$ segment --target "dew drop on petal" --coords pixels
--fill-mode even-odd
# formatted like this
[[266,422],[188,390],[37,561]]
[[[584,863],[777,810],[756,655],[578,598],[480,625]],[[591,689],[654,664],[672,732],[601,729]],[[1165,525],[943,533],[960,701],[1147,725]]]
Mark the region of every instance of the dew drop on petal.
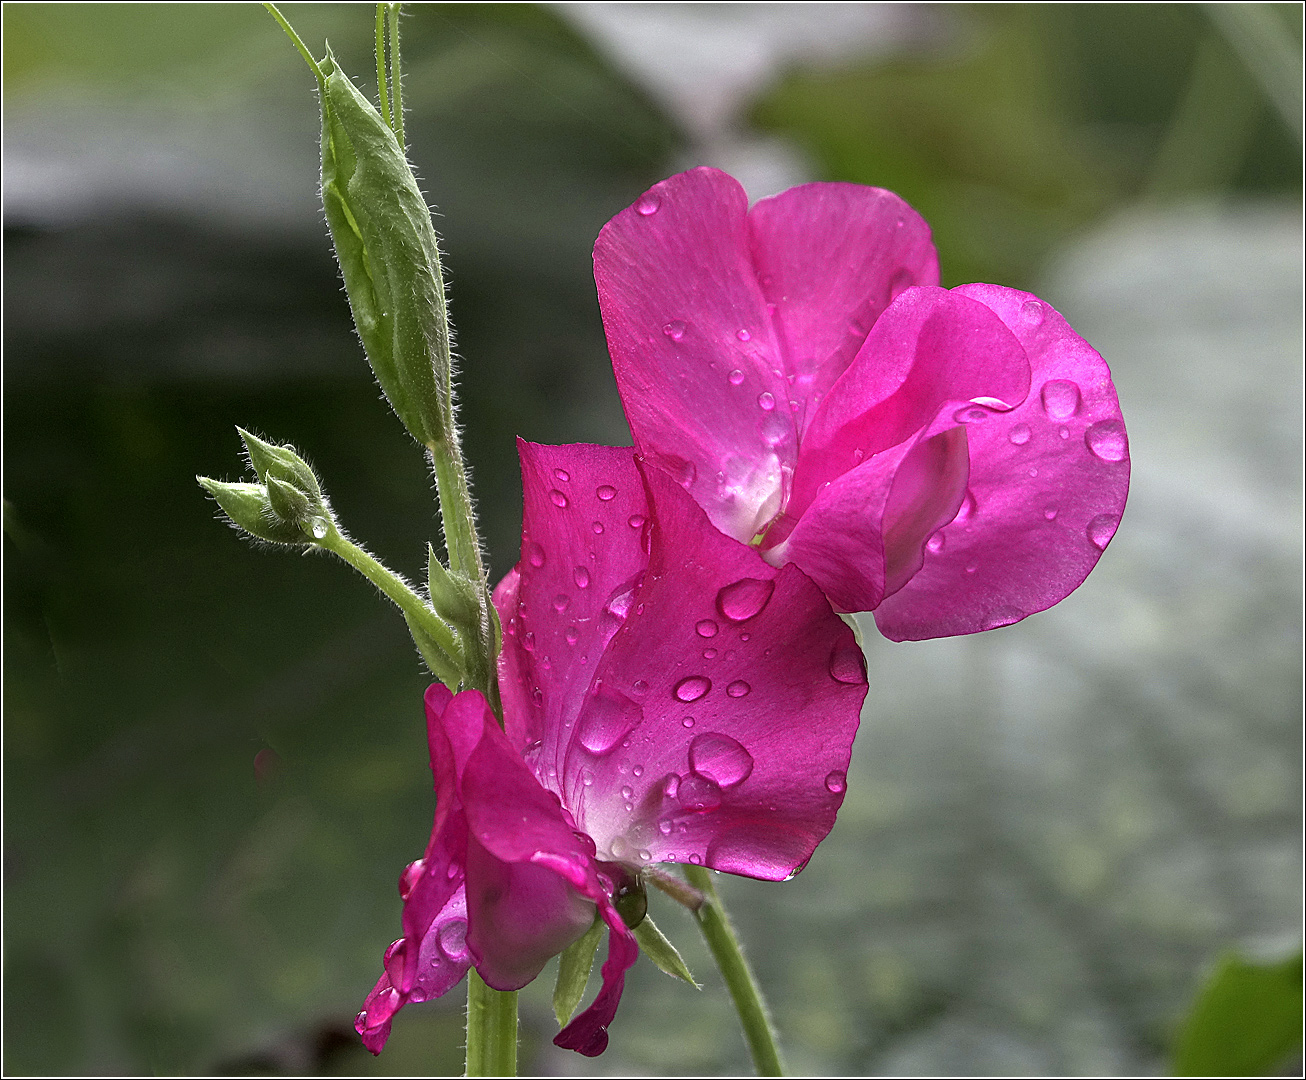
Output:
[[[409,864],[401,874],[398,885],[401,900],[406,900],[414,887],[420,879],[425,870],[425,861],[420,859]],[[453,863],[449,867],[453,870]]]
[[[679,775],[673,772],[667,775],[662,782],[661,788],[663,796],[669,799],[674,799],[677,795],[679,786],[681,779]],[[669,820],[667,824],[671,824]]]
[[1028,425],[1022,423],[1012,427],[1008,435],[1009,441],[1015,445],[1023,445],[1029,442],[1031,435],[1031,430]]
[[861,650],[854,645],[840,645],[835,647],[831,655],[829,669],[832,678],[841,683],[852,685],[859,685],[866,683],[865,659]]
[[673,827],[673,823],[667,819],[663,819],[658,822],[658,829],[661,834],[666,836],[671,834]]
[[649,688],[648,682],[643,679],[636,679],[632,684],[632,692],[639,695],[646,694]]
[[575,627],[568,627],[565,633],[565,639],[569,645],[574,645],[578,639],[578,633]]
[[1062,426],[1058,433],[1060,438],[1064,440],[1068,440],[1070,436],[1070,432],[1068,427]]
[[846,791],[846,774],[842,771],[835,770],[829,773],[825,779],[825,787],[832,793],[838,794]]
[[1086,536],[1092,544],[1100,550],[1104,550],[1112,539],[1118,527],[1119,518],[1110,514],[1101,514],[1091,520],[1086,528]]
[[561,482],[566,482],[570,480],[570,474],[564,469],[560,468],[556,468],[553,472],[554,477]]
[[538,568],[542,567],[545,563],[545,554],[543,549],[538,543],[532,542],[528,545],[527,552],[527,559],[531,566]]
[[721,789],[710,777],[695,774],[691,774],[680,783],[677,794],[681,806],[690,811],[705,812],[715,809],[721,805]]
[[953,415],[953,419],[956,423],[963,424],[978,423],[987,420],[990,415],[989,411],[978,405],[971,405],[958,409]]
[[663,333],[674,341],[679,341],[683,338],[686,328],[686,324],[683,320],[675,319],[665,324],[663,328]]
[[744,381],[744,373],[739,369],[733,369],[728,376],[728,380],[731,385],[738,386]]
[[701,637],[706,638],[713,638],[718,632],[719,626],[714,620],[708,619],[703,619],[696,623],[695,629],[697,634]]
[[659,196],[651,192],[646,192],[636,202],[635,206],[636,212],[642,216],[650,216],[657,213],[661,205],[661,200]]
[[[700,734],[692,740],[689,749],[689,763],[693,775],[711,780],[721,788],[733,787],[743,782],[753,772],[754,760],[745,747],[729,736],[716,732]],[[681,788],[681,799],[684,800],[684,782]]]
[[633,776],[637,778],[643,776],[644,769],[642,765],[635,765],[631,771]]
[[926,543],[926,547],[929,552],[936,554],[944,549],[946,542],[944,532],[940,530],[932,534]]
[[401,938],[395,941],[386,949],[383,960],[383,965],[387,975],[395,988],[403,985],[403,979],[407,948],[405,939]]
[[1054,379],[1044,384],[1041,393],[1041,399],[1043,407],[1048,416],[1055,420],[1064,420],[1074,415],[1079,409],[1081,401],[1080,390],[1077,384],[1068,380]]
[[466,942],[467,924],[465,920],[459,919],[454,919],[442,926],[438,932],[437,939],[440,950],[451,960],[458,960],[466,954]]
[[1038,476],[1038,471],[1037,467],[1031,466],[1027,471],[1029,476],[1033,478]]
[[771,597],[774,590],[774,580],[744,578],[722,588],[718,593],[716,603],[718,612],[728,620],[734,622],[742,622],[757,615],[765,608]]
[[1111,419],[1097,422],[1090,426],[1085,433],[1085,441],[1090,451],[1099,459],[1109,462],[1117,462],[1123,460],[1127,453],[1127,440],[1124,425],[1118,420]]
[[699,700],[711,690],[711,682],[707,677],[694,675],[683,678],[675,686],[673,692],[675,697],[682,702],[689,703]]
[[595,535],[601,535],[604,531],[604,527],[601,521],[596,520],[591,523],[591,529]]
[[683,727],[690,729],[695,725],[695,719],[691,716],[687,716],[681,722]]
[[617,494],[615,487],[608,485],[602,485],[596,488],[596,496],[601,501],[611,501]]
[[582,566],[576,566],[573,572],[573,579],[577,587],[581,589],[587,588],[590,583],[590,575],[588,570]]
[[619,860],[623,859],[630,851],[630,846],[627,840],[621,836],[617,836],[611,842],[609,846],[609,850],[614,859]]
[[632,786],[626,785],[619,790],[623,799],[630,800],[633,798],[634,792]]
[[775,407],[775,397],[769,392],[764,392],[758,396],[757,401],[760,408],[764,411],[772,411]]
[[570,599],[566,594],[558,593],[553,600],[553,606],[556,612],[560,613],[564,612],[569,605]]
[[590,696],[583,707],[578,736],[585,748],[595,755],[603,755],[613,750],[643,719],[643,710],[639,704],[623,694],[606,687],[601,687],[598,692]]
[[644,525],[646,520],[645,517],[639,514],[633,514],[628,519],[628,525],[632,528],[639,529]]
[[964,495],[957,513],[954,519],[955,522],[965,522],[974,516],[978,509],[976,500],[972,492],[968,488]]
[[556,506],[560,508],[564,508],[568,506],[568,498],[564,493],[557,489],[552,489],[549,493],[550,501]]
[[759,433],[764,443],[769,447],[774,448],[787,441],[792,433],[791,421],[779,414],[773,412],[764,416],[759,425]]
[[977,564],[973,563],[969,563],[964,568],[966,573],[974,573],[977,569]]
[[716,648],[708,648],[703,651],[703,658],[709,660],[715,659],[718,654]]
[[745,680],[737,680],[730,683],[726,688],[726,692],[729,697],[737,699],[747,696],[751,690],[751,686]]
[[1058,514],[1058,510],[1053,507],[1049,507],[1044,510],[1043,515],[1046,520],[1051,521],[1055,520]]
[[1032,299],[1023,302],[1021,312],[1022,316],[1027,325],[1035,327],[1041,324],[1044,319],[1044,305],[1038,300]]
[[527,631],[523,637],[523,647],[529,652],[534,652],[536,644],[536,639],[533,631]]
[[751,333],[746,329],[741,329],[737,331],[736,336],[739,341],[744,342],[751,340]]

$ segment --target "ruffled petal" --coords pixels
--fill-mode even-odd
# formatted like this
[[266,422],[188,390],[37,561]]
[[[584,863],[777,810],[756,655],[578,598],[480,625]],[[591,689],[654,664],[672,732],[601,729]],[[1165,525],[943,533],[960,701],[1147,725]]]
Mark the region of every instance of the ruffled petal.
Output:
[[969,491],[955,520],[930,539],[920,571],[874,611],[880,631],[893,640],[910,640],[971,633],[1014,622],[1061,601],[1086,578],[1117,528],[1128,492],[1129,464],[1127,438],[1116,394],[1105,362],[1053,309],[1028,293],[990,285],[967,285],[953,291],[990,309],[1023,347],[1033,370],[1029,395],[1012,411],[973,416],[967,426],[970,462]]
[[699,168],[661,182],[603,227],[594,249],[595,280],[616,381],[636,444],[647,457],[681,481],[707,511],[715,526],[740,539],[750,538],[762,508],[780,486],[781,464],[792,464],[797,440],[779,341],[752,263],[747,196],[735,180],[716,169]]
[[759,878],[784,879],[801,867],[835,822],[866,685],[862,657],[849,628],[833,612],[821,592],[793,565],[777,571],[752,550],[708,527],[704,512],[658,469],[643,468],[653,510],[648,571],[628,619],[613,639],[599,668],[565,766],[565,799],[581,827],[594,839],[601,856],[637,867],[650,862],[691,862]]
[[801,414],[809,422],[827,392],[852,361],[870,330],[893,298],[912,285],[938,285],[938,264],[928,225],[906,202],[890,191],[848,183],[811,183],[759,201],[749,212],[753,259],[765,299],[772,307],[786,374],[792,378],[789,396],[799,401]]

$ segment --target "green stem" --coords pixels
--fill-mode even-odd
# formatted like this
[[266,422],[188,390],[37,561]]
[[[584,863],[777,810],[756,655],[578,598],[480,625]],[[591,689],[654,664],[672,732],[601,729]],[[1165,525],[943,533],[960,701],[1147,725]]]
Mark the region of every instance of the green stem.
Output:
[[385,55],[385,4],[377,4],[375,24],[375,49],[378,84],[378,93],[381,116],[393,131],[393,125],[388,94]]
[[473,968],[468,973],[466,1075],[470,1077],[493,1076],[515,1076],[517,1069],[517,993],[496,991],[487,986]]
[[706,896],[706,902],[694,914],[735,1004],[755,1067],[760,1076],[783,1076],[783,1069],[775,1037],[764,1000],[712,880],[711,872],[701,866],[685,865],[683,869],[690,884]]
[[400,609],[406,617],[426,631],[439,647],[456,660],[462,656],[455,634],[400,577],[342,534],[333,523],[329,523],[327,535],[316,542],[320,546],[336,555],[363,575]]
[[279,24],[291,40],[308,64],[317,78],[320,88],[325,86],[325,78],[319,66],[293,28],[274,4],[269,2],[264,2],[263,5]]
[[399,15],[400,3],[390,3],[386,5],[389,10],[391,76],[391,91],[393,102],[391,125],[401,149],[406,153],[406,144],[404,130],[400,58]]

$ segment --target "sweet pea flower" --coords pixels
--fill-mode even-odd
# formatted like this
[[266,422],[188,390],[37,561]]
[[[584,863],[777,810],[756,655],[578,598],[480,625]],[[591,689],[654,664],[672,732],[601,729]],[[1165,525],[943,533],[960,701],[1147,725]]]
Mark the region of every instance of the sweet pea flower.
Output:
[[895,641],[964,634],[1015,622],[1064,598],[1085,579],[1119,524],[1129,486],[1128,446],[1117,398],[1105,361],[1052,308],[1028,293],[984,283],[939,289],[937,259],[926,223],[890,191],[843,183],[809,183],[749,206],[740,184],[719,170],[699,168],[661,182],[604,226],[594,250],[595,280],[616,379],[637,449],[686,487],[721,531],[756,546],[771,564],[796,563],[842,611],[873,611],[881,633]]
[[714,530],[693,500],[663,472],[641,467],[631,448],[521,444],[525,504],[521,561],[494,592],[504,632],[499,668],[505,723],[501,730],[480,693],[431,686],[425,700],[438,810],[425,855],[401,876],[404,936],[387,950],[384,971],[355,1024],[369,1050],[379,1052],[399,1007],[446,993],[473,964],[490,987],[511,991],[533,980],[549,958],[585,933],[598,913],[610,932],[599,995],[554,1041],[591,1057],[603,1051],[637,944],[613,902],[656,863],[690,863],[762,879],[783,880],[800,870],[835,822],[866,686],[863,658],[851,631],[797,566],[772,567],[748,547]]

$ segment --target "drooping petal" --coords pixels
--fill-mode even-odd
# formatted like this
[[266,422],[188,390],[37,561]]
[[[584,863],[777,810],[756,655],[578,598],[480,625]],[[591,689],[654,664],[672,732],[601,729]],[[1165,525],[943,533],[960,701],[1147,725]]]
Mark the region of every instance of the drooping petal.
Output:
[[968,285],[953,291],[984,305],[1001,319],[1026,352],[1032,369],[1031,392],[1017,408],[967,424],[970,463],[969,492],[956,519],[930,539],[921,569],[874,612],[882,634],[897,641],[970,633],[1011,623],[1057,603],[1082,583],[1114,533],[1124,508],[1129,480],[1128,444],[1116,394],[1105,362],[1053,309],[1026,292],[989,285]]
[[660,469],[643,467],[652,509],[649,566],[630,613],[599,666],[565,765],[564,797],[581,827],[594,839],[601,856],[637,867],[650,862],[691,862],[759,878],[781,880],[800,869],[835,822],[866,685],[862,657],[850,630],[834,613],[818,589],[793,565],[777,571],[751,549],[710,528],[702,509]]
[[805,419],[810,421],[820,401],[853,360],[868,333],[893,298],[912,285],[938,285],[938,262],[927,223],[896,194],[882,189],[847,183],[810,183],[759,201],[749,212],[755,268],[766,300],[772,306],[786,374],[793,377],[789,396],[800,401]]
[[628,614],[634,589],[648,562],[644,547],[648,510],[643,484],[632,464],[632,449],[595,446],[546,446],[519,441],[524,499],[522,554],[515,585],[505,579],[494,595],[504,630],[504,647],[499,663],[507,729],[529,731],[528,744],[541,743],[526,754],[542,783],[557,790],[558,769],[580,708],[607,643]]
[[715,169],[698,168],[661,182],[603,227],[594,249],[596,284],[614,372],[634,438],[642,452],[685,484],[719,528],[744,540],[751,536],[760,508],[779,485],[783,452],[796,453],[796,441],[778,340],[751,260],[747,196],[735,180]]
[[603,917],[609,926],[608,955],[601,969],[602,985],[593,1003],[572,1020],[553,1040],[556,1045],[591,1057],[600,1055],[608,1045],[608,1027],[614,1018],[624,989],[624,973],[635,964],[639,954],[638,945],[611,903],[600,904]]

